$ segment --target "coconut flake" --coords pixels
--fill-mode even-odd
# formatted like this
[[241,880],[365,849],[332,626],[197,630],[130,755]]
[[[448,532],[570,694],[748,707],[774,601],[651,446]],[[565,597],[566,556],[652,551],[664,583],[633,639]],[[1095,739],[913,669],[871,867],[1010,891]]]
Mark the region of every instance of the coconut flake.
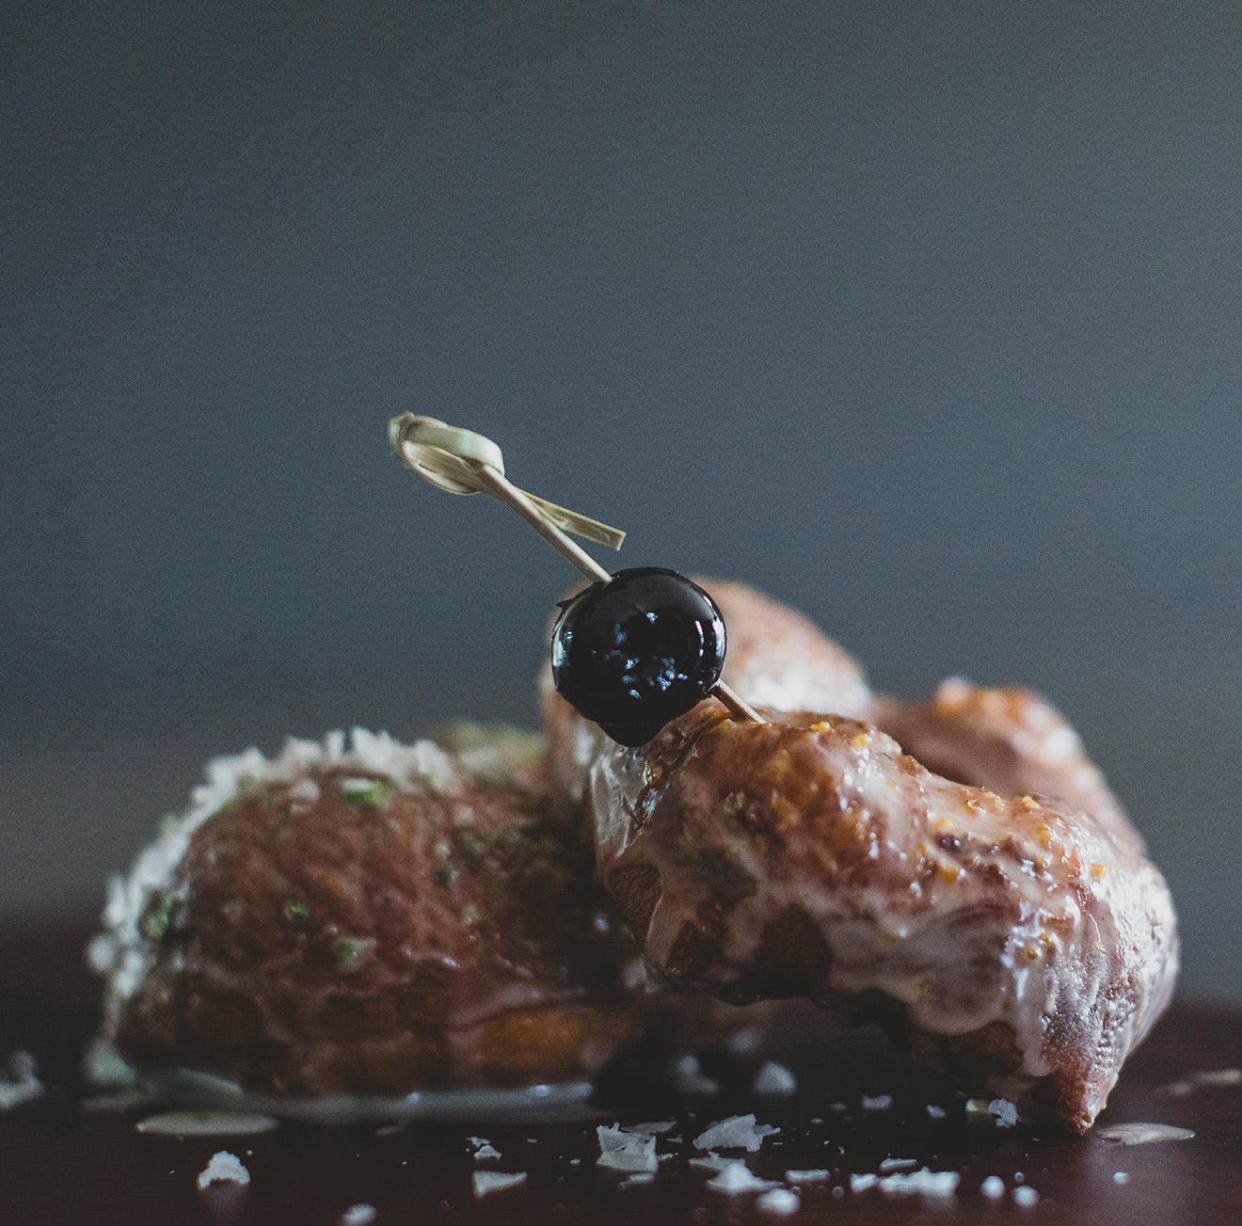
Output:
[[943,1120],[946,1116],[946,1112],[944,1108],[934,1104],[928,1104],[926,1107],[926,1114],[930,1120]]
[[181,1137],[196,1136],[233,1136],[256,1135],[276,1130],[281,1122],[273,1116],[256,1113],[238,1113],[210,1111],[164,1112],[135,1123],[135,1131],[143,1134]]
[[250,1184],[251,1176],[248,1170],[236,1155],[228,1151],[219,1151],[212,1155],[207,1164],[197,1177],[197,1186],[201,1191],[216,1183],[230,1183],[244,1186]]
[[525,1183],[527,1176],[526,1172],[516,1172],[510,1173],[490,1171],[475,1171],[472,1176],[472,1189],[475,1197],[480,1198],[498,1192],[505,1191]]
[[1128,1172],[1120,1171],[1113,1172],[1112,1180],[1115,1185],[1122,1186],[1129,1184],[1130,1180],[1130,1176]]
[[1021,1186],[1014,1189],[1012,1194],[1015,1205],[1025,1208],[1034,1206],[1039,1201],[1039,1196],[1034,1188],[1027,1186]]
[[764,1191],[776,1187],[776,1182],[757,1178],[743,1162],[735,1161],[729,1163],[710,1180],[705,1185],[708,1189],[728,1195],[738,1195],[743,1193]]
[[1183,1097],[1190,1094],[1197,1088],[1222,1088],[1242,1086],[1242,1068],[1225,1068],[1225,1069],[1196,1071],[1189,1073],[1183,1078],[1161,1087],[1157,1092],[1175,1097]]
[[365,1203],[360,1203],[347,1208],[340,1216],[340,1226],[369,1226],[377,1219],[377,1211],[372,1205]]
[[1188,1140],[1196,1136],[1192,1130],[1158,1123],[1135,1122],[1102,1126],[1096,1129],[1096,1135],[1103,1141],[1117,1144],[1130,1145]]
[[702,1073],[700,1062],[693,1056],[685,1056],[674,1062],[671,1072],[675,1089],[683,1094],[710,1096],[719,1093],[719,1083]]
[[753,1084],[753,1091],[759,1095],[786,1096],[794,1094],[797,1088],[796,1077],[789,1068],[775,1061],[767,1061],[759,1069]]
[[796,1211],[800,1202],[798,1194],[791,1190],[780,1188],[775,1188],[763,1194],[756,1202],[757,1209],[764,1212],[780,1215],[787,1215]]
[[995,1117],[998,1127],[1006,1128],[1016,1126],[1018,1119],[1018,1113],[1016,1107],[1007,1100],[998,1098],[990,1101],[988,1107],[989,1113]]
[[752,1113],[730,1117],[712,1124],[693,1140],[694,1147],[699,1150],[741,1148],[751,1153],[759,1150],[765,1137],[779,1135],[780,1128],[756,1124],[756,1116]]
[[716,1171],[720,1171],[733,1164],[736,1160],[724,1157],[713,1152],[706,1155],[688,1158],[688,1165],[695,1168]]
[[724,1048],[733,1055],[742,1056],[752,1055],[758,1052],[763,1042],[763,1033],[758,1027],[743,1027],[730,1033],[724,1040]]
[[862,1109],[867,1112],[887,1112],[893,1105],[893,1095],[883,1094],[874,1096],[862,1096],[861,1101]]
[[655,1178],[654,1174],[647,1172],[637,1172],[628,1175],[618,1183],[618,1187],[623,1189],[650,1184]]
[[922,1195],[932,1197],[948,1197],[955,1193],[962,1177],[955,1171],[932,1172],[929,1168],[925,1167],[907,1174],[892,1174],[882,1177],[879,1181],[878,1186],[881,1192],[887,1195],[903,1196],[908,1195]]
[[919,1160],[912,1158],[897,1158],[891,1157],[880,1161],[879,1168],[880,1173],[886,1173],[911,1170],[919,1167]]
[[849,1178],[849,1184],[851,1192],[856,1193],[869,1190],[877,1186],[880,1178],[878,1174],[870,1173],[850,1173]]
[[597,1166],[622,1171],[639,1173],[656,1171],[658,1167],[655,1151],[656,1137],[622,1131],[619,1126],[599,1125],[596,1130],[600,1151]]
[[37,1074],[37,1061],[31,1053],[20,1049],[10,1055],[7,1062],[7,1074],[0,1073],[0,1111],[8,1111],[40,1097],[45,1089]]
[[1005,1188],[1004,1181],[998,1176],[992,1175],[985,1178],[980,1185],[980,1192],[986,1199],[997,1200],[1004,1196]]
[[787,1182],[796,1184],[827,1181],[830,1177],[830,1170],[823,1168],[817,1169],[787,1170],[784,1175]]

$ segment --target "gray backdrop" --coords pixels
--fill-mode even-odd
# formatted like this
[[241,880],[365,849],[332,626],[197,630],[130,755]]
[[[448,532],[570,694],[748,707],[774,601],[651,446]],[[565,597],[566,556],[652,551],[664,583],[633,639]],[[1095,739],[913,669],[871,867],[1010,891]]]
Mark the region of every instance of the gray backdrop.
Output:
[[386,455],[384,420],[406,407],[474,425],[503,441],[512,476],[535,490],[629,528],[624,560],[746,578],[805,608],[865,659],[878,685],[923,694],[946,672],[1039,684],[1071,713],[1150,838],[1183,913],[1187,989],[1242,995],[1236,931],[1238,822],[1242,247],[1242,28],[1236,3],[530,4],[9,2],[1,123],[4,313],[0,466],[0,914],[92,902],[162,812],[182,804],[206,754],[356,722],[406,734],[450,713],[529,720],[544,617],[571,573],[534,535],[494,504],[433,493]]

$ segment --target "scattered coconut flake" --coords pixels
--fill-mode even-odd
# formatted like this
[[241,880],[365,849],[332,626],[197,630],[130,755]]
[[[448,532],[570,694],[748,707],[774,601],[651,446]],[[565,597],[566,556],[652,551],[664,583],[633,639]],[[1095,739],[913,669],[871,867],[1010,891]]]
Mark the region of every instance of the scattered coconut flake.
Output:
[[501,1152],[491,1144],[484,1142],[475,1152],[473,1156],[476,1162],[492,1160],[501,1158]]
[[472,1188],[474,1196],[479,1198],[516,1187],[526,1182],[527,1172],[515,1172],[511,1173],[490,1171],[475,1171],[472,1176]]
[[622,1131],[642,1135],[654,1135],[668,1133],[675,1125],[676,1121],[672,1120],[652,1121],[625,1126]]
[[1157,1093],[1178,1097],[1183,1097],[1191,1093],[1197,1088],[1221,1088],[1242,1086],[1242,1069],[1236,1068],[1225,1069],[1196,1071],[1189,1073],[1183,1078],[1161,1087]]
[[827,1109],[830,1113],[837,1114],[845,1114],[848,1110],[847,1104],[843,1102],[832,1102],[828,1104]]
[[1019,1119],[1016,1106],[1007,1100],[998,1098],[990,1101],[988,1105],[988,1110],[996,1119],[998,1127],[1015,1127]]
[[870,1173],[851,1173],[849,1177],[849,1184],[851,1192],[857,1193],[869,1190],[877,1186],[880,1178],[878,1174]]
[[723,1042],[726,1050],[735,1055],[742,1056],[752,1055],[758,1052],[763,1042],[763,1034],[757,1027],[744,1027],[730,1033]]
[[736,1160],[724,1157],[713,1152],[706,1155],[689,1158],[688,1165],[695,1168],[716,1171],[720,1171],[733,1164]]
[[685,1056],[676,1061],[671,1069],[674,1086],[679,1092],[687,1094],[709,1096],[719,1093],[719,1083],[703,1074],[698,1059],[693,1056]]
[[1120,1171],[1113,1172],[1112,1180],[1115,1185],[1122,1186],[1129,1184],[1130,1180],[1130,1176],[1128,1172]]
[[654,1136],[626,1132],[617,1126],[599,1125],[596,1129],[600,1152],[596,1165],[606,1168],[628,1172],[655,1172],[658,1166],[655,1152],[656,1140]]
[[861,1100],[862,1110],[869,1112],[884,1112],[889,1110],[893,1103],[893,1095],[883,1094],[875,1096],[862,1096]]
[[912,1158],[898,1158],[890,1157],[881,1161],[879,1165],[879,1172],[884,1173],[913,1170],[919,1166],[919,1160]]
[[995,1200],[1003,1197],[1005,1190],[1004,1181],[999,1176],[991,1175],[984,1179],[980,1187],[980,1191],[983,1196],[989,1199]]
[[141,1134],[182,1137],[197,1136],[233,1136],[256,1135],[279,1129],[280,1121],[273,1116],[256,1113],[238,1113],[218,1111],[162,1112],[135,1123],[135,1131]]
[[647,1172],[637,1172],[628,1175],[618,1183],[618,1187],[623,1189],[650,1184],[655,1178],[654,1174]]
[[946,1116],[946,1112],[944,1108],[934,1104],[928,1104],[926,1107],[926,1113],[929,1119],[934,1120],[943,1120]]
[[817,1169],[789,1170],[785,1172],[785,1180],[793,1184],[827,1181],[830,1177],[830,1171],[824,1167]]
[[756,1177],[743,1162],[735,1161],[730,1163],[705,1184],[708,1189],[728,1195],[738,1195],[743,1193],[765,1191],[776,1186],[775,1182]]
[[340,1226],[367,1226],[376,1221],[377,1211],[372,1205],[365,1203],[359,1203],[350,1207],[343,1212],[340,1218]]
[[879,1190],[886,1195],[920,1195],[932,1197],[948,1197],[955,1193],[962,1177],[955,1171],[934,1172],[926,1167],[906,1174],[890,1174],[879,1179],[878,1184]]
[[1192,1130],[1158,1123],[1135,1122],[1102,1126],[1096,1129],[1096,1135],[1105,1142],[1127,1145],[1189,1140],[1196,1136]]
[[250,1184],[251,1176],[248,1170],[236,1155],[228,1151],[219,1151],[212,1155],[207,1164],[197,1177],[197,1186],[201,1191],[216,1183],[231,1183],[244,1186]]
[[759,1069],[753,1084],[753,1092],[761,1095],[786,1096],[795,1094],[797,1087],[796,1077],[789,1068],[775,1061],[767,1061]]
[[796,1211],[800,1202],[798,1194],[791,1190],[780,1188],[775,1188],[761,1195],[756,1202],[756,1206],[760,1211],[781,1215],[787,1215]]
[[732,1116],[712,1124],[693,1140],[694,1147],[699,1150],[740,1148],[752,1153],[759,1150],[765,1137],[779,1135],[780,1129],[772,1126],[756,1124],[756,1116],[752,1113],[744,1115]]
[[1014,1203],[1020,1207],[1026,1208],[1034,1206],[1038,1202],[1039,1198],[1038,1194],[1035,1189],[1029,1186],[1021,1186],[1014,1189],[1012,1194]]
[[95,1038],[88,1045],[84,1053],[81,1066],[83,1078],[92,1085],[101,1088],[120,1088],[133,1086],[137,1078],[136,1072],[118,1053],[112,1043],[103,1038]]
[[6,1074],[0,1072],[0,1111],[8,1111],[40,1097],[45,1090],[37,1075],[37,1061],[28,1051],[18,1050],[9,1055]]

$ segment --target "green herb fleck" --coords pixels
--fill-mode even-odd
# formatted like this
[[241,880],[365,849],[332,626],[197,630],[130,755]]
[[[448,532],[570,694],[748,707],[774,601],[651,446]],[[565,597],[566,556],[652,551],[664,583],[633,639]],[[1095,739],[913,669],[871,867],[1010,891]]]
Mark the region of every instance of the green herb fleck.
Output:
[[397,790],[390,782],[383,780],[357,778],[342,780],[341,785],[341,794],[343,802],[352,806],[372,806],[385,809],[391,804]]
[[441,888],[446,889],[452,885],[456,875],[456,871],[450,866],[446,864],[442,864],[437,866],[434,872],[434,880],[436,885]]
[[147,917],[144,924],[144,930],[147,937],[155,941],[161,941],[168,935],[180,910],[181,904],[180,900],[169,894],[160,894],[156,907]]
[[356,938],[344,937],[339,939],[334,943],[333,950],[338,964],[342,970],[354,969],[366,954],[372,950],[377,942],[372,938]]
[[296,927],[302,927],[306,922],[310,911],[304,902],[296,901],[289,901],[284,904],[283,915],[287,922]]

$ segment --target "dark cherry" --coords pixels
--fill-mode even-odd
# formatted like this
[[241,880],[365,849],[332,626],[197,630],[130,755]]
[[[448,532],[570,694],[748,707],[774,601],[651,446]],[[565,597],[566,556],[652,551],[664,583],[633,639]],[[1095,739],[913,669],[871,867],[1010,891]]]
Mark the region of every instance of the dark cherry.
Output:
[[609,580],[596,582],[563,604],[552,638],[552,669],[556,689],[576,709],[621,744],[634,747],[652,739],[665,724],[700,703],[719,681],[726,653],[726,630],[719,608],[705,591],[678,572],[663,568],[636,568],[619,571]]

